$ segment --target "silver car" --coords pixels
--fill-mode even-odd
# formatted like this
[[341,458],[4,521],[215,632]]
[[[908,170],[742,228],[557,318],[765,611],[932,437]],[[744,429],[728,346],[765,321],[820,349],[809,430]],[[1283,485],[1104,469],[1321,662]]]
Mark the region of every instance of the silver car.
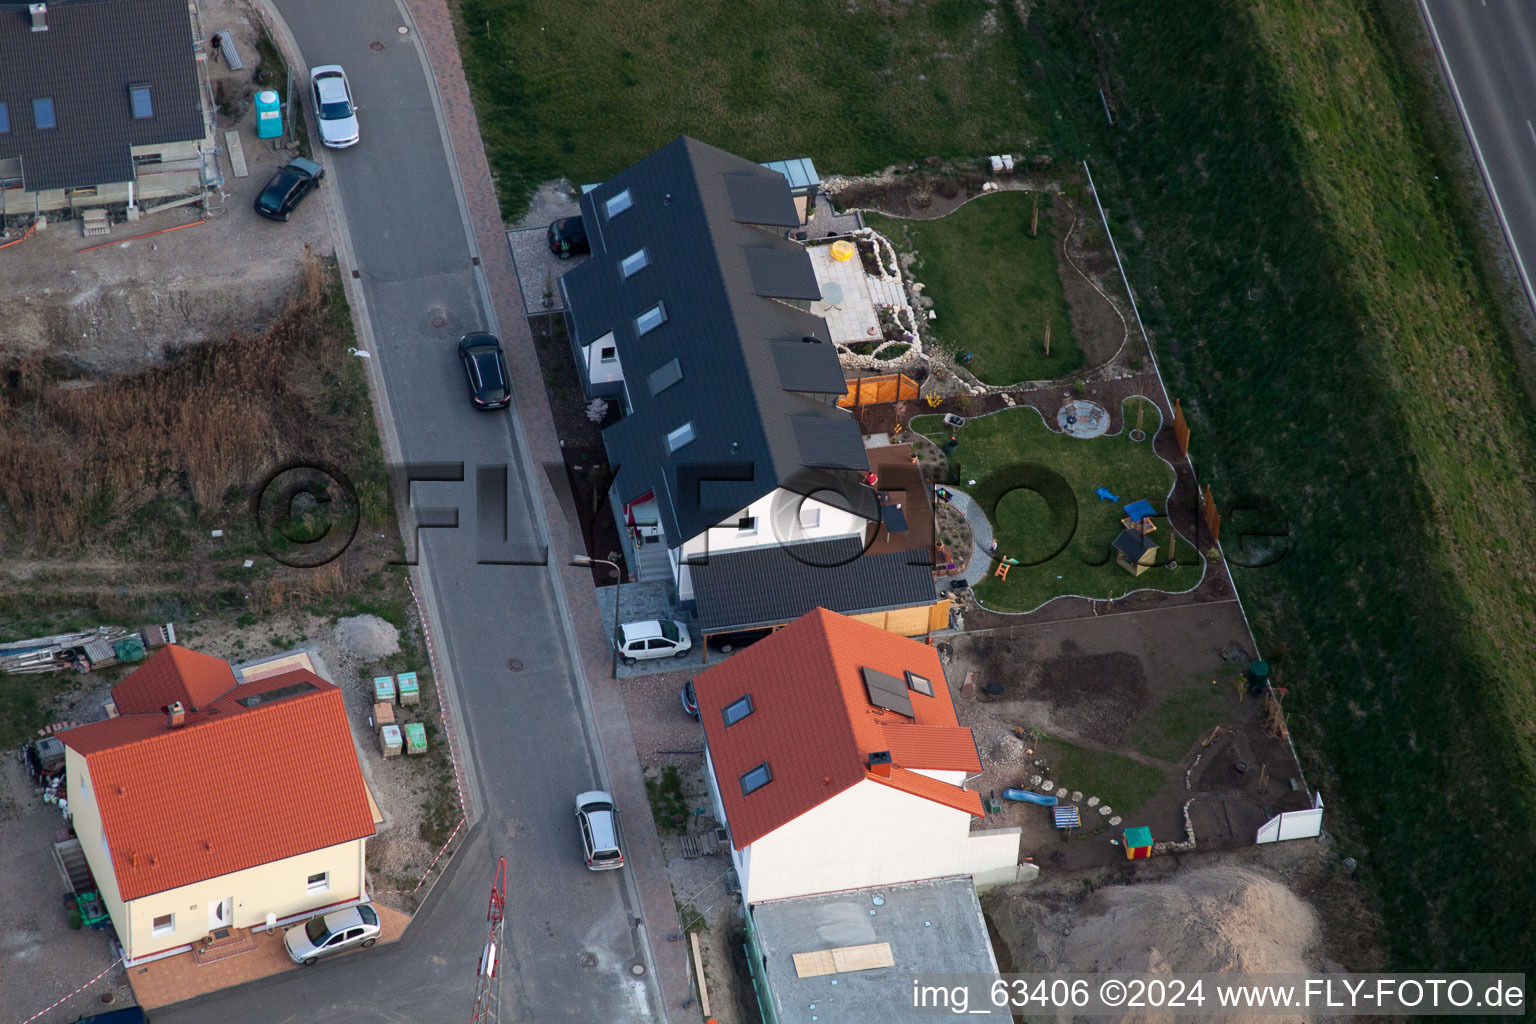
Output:
[[291,959],[306,966],[312,965],[320,958],[354,948],[368,948],[375,944],[381,931],[378,916],[371,904],[363,903],[350,908],[313,918],[304,924],[288,929],[284,936],[284,946]]
[[322,143],[329,148],[346,148],[356,144],[360,137],[356,110],[344,70],[338,65],[324,65],[311,69],[311,80],[316,112]]
[[576,795],[576,815],[582,838],[587,868],[594,870],[605,870],[622,868],[624,861],[621,845],[617,811],[610,794],[604,791],[588,791]]

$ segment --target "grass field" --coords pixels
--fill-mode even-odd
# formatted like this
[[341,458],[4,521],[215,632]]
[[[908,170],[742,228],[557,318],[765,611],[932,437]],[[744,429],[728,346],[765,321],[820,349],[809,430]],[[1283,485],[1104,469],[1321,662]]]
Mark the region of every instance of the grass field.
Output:
[[538,183],[565,175],[577,184],[606,178],[683,133],[757,161],[811,156],[822,175],[866,173],[929,156],[956,157],[1036,150],[1039,133],[1030,118],[1028,99],[1034,81],[1018,55],[1020,26],[1011,6],[972,0],[893,4],[870,0],[810,0],[790,5],[757,0],[705,5],[678,0],[637,3],[608,0],[463,0],[458,6],[460,51],[477,106],[484,141],[507,218],[517,219]]
[[[1037,194],[1006,190],[976,199],[938,220],[907,220],[866,213],[865,223],[890,238],[899,251],[919,254],[913,276],[924,284],[924,295],[933,299],[938,318],[927,326],[928,332],[953,352],[971,351],[975,358],[967,367],[981,381],[997,385],[1064,378],[1082,366],[1084,357],[1072,336],[1067,304],[1057,269],[1049,218],[1050,196],[1044,197],[1038,234],[1029,236]],[[1050,354],[1044,352],[1047,324],[1050,331]]]
[[[1118,754],[1089,749],[1049,737],[1042,743],[1039,751],[1051,766],[1053,781],[1089,796],[1097,795],[1103,803],[1123,815],[1133,813],[1155,795],[1167,779],[1168,771]],[[1097,810],[1083,807],[1084,823],[1091,828],[1101,824]]]
[[[1206,4],[1198,16],[1182,5],[1108,0],[1089,9],[1036,7],[1060,152],[1089,155],[1171,384],[1193,417],[1196,453],[1220,496],[1267,495],[1289,514],[1291,553],[1269,569],[1238,574],[1265,651],[1292,694],[1286,704],[1315,785],[1343,799],[1346,852],[1357,853],[1377,894],[1395,970],[1466,970],[1536,960],[1536,883],[1527,856],[1536,834],[1536,556],[1530,543],[1536,445],[1515,369],[1513,342],[1495,318],[1497,299],[1475,262],[1480,240],[1465,200],[1482,186],[1455,173],[1438,146],[1465,144],[1415,84],[1421,67],[1402,63],[1418,17],[1364,0]],[[1106,83],[1117,123],[1107,128],[1097,89]],[[1471,806],[1447,798],[1447,779]]]
[[[1026,611],[1065,593],[1104,599],[1143,589],[1181,591],[1193,587],[1201,576],[1200,561],[1192,545],[1183,543],[1175,552],[1178,569],[1166,568],[1169,527],[1164,519],[1152,536],[1160,545],[1156,566],[1134,578],[1116,564],[1109,546],[1122,531],[1123,504],[1145,498],[1166,515],[1166,497],[1174,481],[1174,471],[1153,452],[1149,442],[1131,442],[1125,433],[1084,440],[1049,430],[1034,408],[1021,407],[970,420],[958,435],[960,444],[949,465],[960,473],[956,483],[988,511],[999,545],[996,556],[1017,558],[1022,564],[1012,567],[1006,580],[989,577],[975,587],[982,604],[1002,611]],[[935,415],[914,418],[912,428],[942,443],[950,434]],[[1122,499],[1118,504],[1097,499],[1094,492],[1102,485]],[[1149,435],[1157,419],[1154,406],[1145,420]],[[1127,417],[1135,421],[1135,400],[1127,404]]]

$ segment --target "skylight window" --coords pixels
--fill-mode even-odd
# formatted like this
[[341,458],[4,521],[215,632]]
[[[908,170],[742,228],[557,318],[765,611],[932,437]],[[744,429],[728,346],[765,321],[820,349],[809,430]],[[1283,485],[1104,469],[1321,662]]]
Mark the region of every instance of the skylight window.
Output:
[[772,780],[771,770],[767,762],[763,762],[740,777],[741,786],[743,795],[748,795],[765,785]]
[[630,191],[626,188],[607,200],[605,204],[606,213],[610,219],[630,208],[633,204]]
[[911,690],[930,697],[934,697],[934,688],[932,682],[927,678],[916,674],[908,670],[905,674],[908,687]]
[[648,258],[646,249],[642,248],[621,261],[622,276],[626,279],[648,265]]
[[154,117],[151,88],[148,84],[129,85],[129,91],[133,117],[137,119],[145,119]]
[[667,436],[667,441],[669,452],[675,452],[693,441],[696,437],[693,425],[690,421],[682,426],[670,432]]
[[754,708],[750,694],[747,694],[725,707],[722,712],[725,725],[728,727],[737,723],[752,713]]
[[5,103],[0,102],[0,133],[9,133],[10,127],[8,108]]
[[666,319],[666,314],[663,304],[659,302],[635,318],[636,336],[643,336],[662,324]]
[[51,129],[56,127],[54,107],[54,100],[50,97],[32,99],[36,129]]

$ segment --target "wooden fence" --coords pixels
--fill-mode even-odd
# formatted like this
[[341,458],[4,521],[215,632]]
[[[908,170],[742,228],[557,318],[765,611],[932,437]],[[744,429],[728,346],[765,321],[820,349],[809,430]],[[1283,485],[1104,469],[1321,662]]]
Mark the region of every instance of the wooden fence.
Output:
[[1173,421],[1173,428],[1182,452],[1187,455],[1189,447],[1190,431],[1178,400],[1175,400],[1175,405]]
[[865,405],[918,399],[919,385],[904,374],[898,373],[868,377],[862,377],[847,381],[847,393],[836,403],[842,407],[855,407]]
[[1221,523],[1221,517],[1213,498],[1210,485],[1207,485],[1204,492],[1203,507],[1204,517],[1207,525],[1210,530],[1213,544],[1219,542],[1219,534]]

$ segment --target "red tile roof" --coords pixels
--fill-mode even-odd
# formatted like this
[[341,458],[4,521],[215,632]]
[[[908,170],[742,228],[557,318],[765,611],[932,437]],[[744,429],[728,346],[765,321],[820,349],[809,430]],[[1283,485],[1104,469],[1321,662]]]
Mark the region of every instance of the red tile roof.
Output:
[[[158,675],[139,691],[131,687],[136,676],[155,665],[153,658],[113,691],[129,690],[136,699],[156,700],[179,685],[201,702],[180,727],[168,728],[164,712],[130,714],[58,733],[60,740],[85,757],[121,897],[128,900],[375,834],[375,829],[340,690],[308,671],[298,670],[237,686],[230,671],[230,685],[209,700],[205,686],[214,676],[204,655],[169,647],[192,659],[168,658],[173,666],[191,664],[200,677],[171,684]],[[246,707],[239,700],[307,682],[313,689]]]
[[[936,651],[932,647],[818,608],[693,680],[712,761],[735,845],[739,850],[868,777],[868,755],[887,750],[897,770],[878,782],[979,815],[983,812],[977,794],[902,769],[981,771],[981,763],[970,730],[959,726]],[[909,689],[915,718],[873,706],[861,671],[865,667],[900,679],[909,670],[933,682],[933,698]],[[749,795],[742,795],[738,778],[766,760],[773,780]],[[750,693],[754,711],[730,727],[724,726],[723,708]]]
[[113,700],[121,714],[154,714],[175,701],[181,701],[188,712],[204,707],[235,686],[237,681],[229,664],[221,659],[170,644],[162,648],[113,689]]

